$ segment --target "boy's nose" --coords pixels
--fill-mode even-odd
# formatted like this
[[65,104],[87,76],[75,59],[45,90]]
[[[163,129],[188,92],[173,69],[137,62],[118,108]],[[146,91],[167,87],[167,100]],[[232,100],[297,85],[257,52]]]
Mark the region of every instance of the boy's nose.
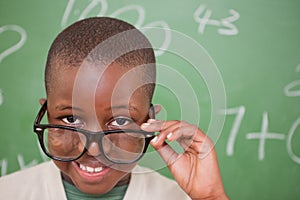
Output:
[[87,153],[89,156],[93,156],[95,157],[100,156],[101,152],[99,146],[99,144],[95,142],[91,142],[88,148]]

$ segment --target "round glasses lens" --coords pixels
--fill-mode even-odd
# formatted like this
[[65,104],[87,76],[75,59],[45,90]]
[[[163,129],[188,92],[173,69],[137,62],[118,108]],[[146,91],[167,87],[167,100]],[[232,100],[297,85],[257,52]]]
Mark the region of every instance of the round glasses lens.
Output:
[[105,155],[111,160],[117,162],[124,163],[134,161],[138,159],[142,156],[145,146],[145,137],[144,135],[140,133],[130,132],[119,132],[121,133],[106,134],[102,139],[102,144]]
[[48,128],[44,130],[44,145],[46,149],[46,150],[50,155],[58,158],[67,160],[76,158],[81,155],[84,150],[84,149],[86,142],[86,138],[84,134],[78,132],[65,129],[57,128]]

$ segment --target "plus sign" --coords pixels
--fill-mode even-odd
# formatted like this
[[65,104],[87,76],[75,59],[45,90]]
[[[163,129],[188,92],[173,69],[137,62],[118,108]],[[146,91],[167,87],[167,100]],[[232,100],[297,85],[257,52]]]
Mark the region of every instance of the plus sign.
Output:
[[265,151],[265,143],[267,139],[272,139],[283,140],[285,139],[285,135],[281,133],[276,133],[268,132],[268,116],[267,112],[264,112],[263,115],[262,123],[261,132],[256,132],[248,133],[246,136],[246,138],[250,140],[253,139],[258,139],[259,141],[258,154],[259,160],[263,160],[264,159]]

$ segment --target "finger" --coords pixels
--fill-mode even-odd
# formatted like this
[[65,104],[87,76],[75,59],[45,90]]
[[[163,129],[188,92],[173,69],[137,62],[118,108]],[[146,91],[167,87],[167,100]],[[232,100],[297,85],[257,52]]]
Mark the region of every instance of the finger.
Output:
[[185,139],[193,139],[197,133],[198,131],[198,127],[194,125],[186,124],[182,124],[184,125],[181,125],[175,129],[172,130],[172,131],[167,137],[169,141],[177,141]]
[[200,147],[202,142],[196,141],[194,139],[195,137],[198,133],[198,128],[194,126],[184,126],[176,129],[171,133],[167,135],[168,140],[172,142],[174,141],[178,142],[185,152],[189,152],[193,154],[197,154],[199,153],[201,148]]
[[169,141],[175,141],[179,142],[184,149],[185,149],[191,145],[195,146],[195,147],[205,141],[207,137],[197,126],[188,124],[185,124],[185,125],[178,127],[168,134],[167,137]]
[[148,123],[144,123],[141,125],[141,129],[145,131],[152,132],[159,132],[173,125],[174,124],[179,123],[176,121],[166,121],[160,120],[150,119],[146,122]]
[[166,139],[170,141],[177,141],[182,147],[185,151],[188,151],[194,154],[200,155],[207,155],[213,148],[213,144],[207,136],[196,126],[183,121],[174,120],[170,121],[165,121],[159,120],[149,119],[147,123],[146,123],[141,126],[145,131],[160,132],[155,138],[154,140],[157,145],[160,146],[164,144]]
[[180,125],[179,121],[168,121],[152,120],[148,120],[148,123],[144,124],[141,126],[143,130],[155,132],[159,131],[160,132],[156,137],[155,139],[157,144],[162,145],[167,138],[170,137],[175,130],[178,129],[179,123]]
[[177,128],[175,127],[169,127],[169,128],[163,131],[159,131],[161,132],[153,139],[158,146],[163,145],[168,138],[169,137],[173,134],[171,133]]
[[144,123],[141,127],[142,129],[146,131],[155,132],[159,131],[160,132],[156,139],[159,144],[161,144],[167,139],[170,141],[182,141],[185,139],[190,141],[189,145],[197,132],[198,131],[200,131],[197,126],[189,124],[189,123],[182,121],[175,120],[169,121],[165,121],[149,119],[147,123]]
[[213,143],[208,136],[207,136],[196,126],[188,124],[188,125],[178,127],[169,134],[167,136],[168,140],[171,141],[176,141],[181,145],[184,150],[198,155],[200,157],[202,157],[208,154],[213,148]]
[[168,166],[172,165],[177,159],[178,161],[179,155],[172,147],[171,147],[165,142],[164,142],[161,144],[160,144],[153,139],[151,142],[151,144],[159,154],[167,165]]

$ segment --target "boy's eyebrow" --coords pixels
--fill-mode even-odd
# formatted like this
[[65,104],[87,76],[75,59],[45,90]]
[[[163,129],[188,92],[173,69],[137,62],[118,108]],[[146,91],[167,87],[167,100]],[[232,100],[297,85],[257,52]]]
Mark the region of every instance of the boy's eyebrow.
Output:
[[62,110],[60,111],[67,110],[72,110],[83,111],[81,108],[77,107],[75,107],[67,105],[58,105],[54,108],[57,110]]
[[[117,109],[124,109],[133,111],[138,112],[138,108],[136,106],[132,105],[126,106],[128,105],[120,105],[116,106],[112,106],[105,109],[105,111],[107,111]],[[81,108],[77,107],[75,107],[67,105],[58,105],[54,108],[57,110],[63,111],[64,110],[71,110],[84,111]]]
[[138,112],[138,108],[133,105],[128,105],[130,106],[124,105],[120,105],[116,106],[112,106],[108,108],[104,109],[108,111],[109,110],[120,109],[124,109],[132,111]]

